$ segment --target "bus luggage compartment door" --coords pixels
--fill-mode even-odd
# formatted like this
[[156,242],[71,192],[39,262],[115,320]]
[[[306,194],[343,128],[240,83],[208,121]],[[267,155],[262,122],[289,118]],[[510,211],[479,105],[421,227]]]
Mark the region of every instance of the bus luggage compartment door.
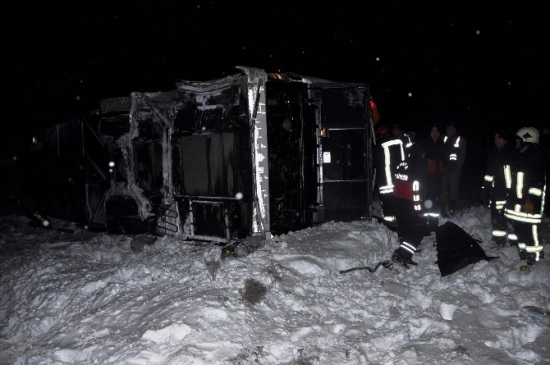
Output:
[[325,130],[325,136],[321,139],[322,147],[322,191],[325,214],[325,220],[344,221],[358,220],[367,217],[370,210],[371,200],[371,178],[370,169],[372,164],[368,146],[370,142],[370,132],[368,118],[368,101],[365,94],[369,91],[355,88],[323,89],[321,116],[322,116],[322,126]]

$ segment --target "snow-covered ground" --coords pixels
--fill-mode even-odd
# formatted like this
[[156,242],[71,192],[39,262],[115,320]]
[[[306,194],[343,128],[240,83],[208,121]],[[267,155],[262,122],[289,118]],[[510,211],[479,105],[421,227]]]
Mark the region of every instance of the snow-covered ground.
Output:
[[[408,270],[396,266],[391,270],[381,266],[376,271],[360,270],[343,273],[339,271],[361,266],[375,267],[378,262],[388,260],[397,245],[397,235],[378,222],[360,221],[348,223],[329,222],[320,226],[275,237],[259,249],[244,257],[224,256],[220,247],[209,243],[181,242],[163,236],[140,248],[134,237],[77,231],[71,234],[27,226],[27,217],[3,216],[0,225],[0,364],[293,364],[297,365],[340,364],[548,364],[550,357],[549,315],[530,311],[529,306],[550,310],[550,248],[546,248],[547,258],[533,266],[529,272],[521,272],[516,248],[495,249],[491,244],[489,210],[474,206],[450,219],[473,236],[482,240],[481,246],[489,256],[500,256],[490,261],[483,260],[443,278],[436,263],[435,234],[424,238],[421,252],[414,257],[419,265]],[[547,217],[543,226],[544,241],[548,247],[549,221]]]

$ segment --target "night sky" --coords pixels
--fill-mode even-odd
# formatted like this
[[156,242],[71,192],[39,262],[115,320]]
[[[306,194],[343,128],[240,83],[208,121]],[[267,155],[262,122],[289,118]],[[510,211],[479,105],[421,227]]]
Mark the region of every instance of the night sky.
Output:
[[465,1],[418,5],[413,2],[397,5],[390,1],[368,2],[316,2],[306,6],[297,1],[264,1],[247,5],[230,5],[221,1],[136,1],[116,6],[114,1],[107,5],[97,2],[11,4],[4,15],[11,25],[9,34],[5,33],[8,88],[10,113],[15,128],[27,130],[67,120],[99,107],[99,101],[104,98],[129,95],[132,91],[154,92],[173,90],[178,79],[205,81],[216,79],[237,71],[234,66],[243,65],[262,68],[269,72],[290,72],[337,81],[368,83],[384,123],[399,121],[413,129],[424,122],[453,115],[461,119],[468,128],[490,129],[506,126],[516,129],[524,125],[540,126],[547,121],[547,113],[543,113],[543,79],[547,78],[547,22],[543,5],[532,6],[525,2],[491,5],[468,5]]

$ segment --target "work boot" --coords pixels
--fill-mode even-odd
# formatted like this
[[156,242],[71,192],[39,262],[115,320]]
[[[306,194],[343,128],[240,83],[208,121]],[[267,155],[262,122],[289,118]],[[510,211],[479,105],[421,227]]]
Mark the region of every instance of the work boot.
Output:
[[392,255],[391,260],[396,263],[398,263],[402,266],[408,269],[410,269],[408,265],[412,265],[417,266],[416,262],[412,261],[412,255],[407,257],[408,256],[404,254],[403,255],[402,250],[398,249],[396,249]]
[[497,248],[502,248],[506,246],[506,238],[502,237],[494,237],[493,240]]

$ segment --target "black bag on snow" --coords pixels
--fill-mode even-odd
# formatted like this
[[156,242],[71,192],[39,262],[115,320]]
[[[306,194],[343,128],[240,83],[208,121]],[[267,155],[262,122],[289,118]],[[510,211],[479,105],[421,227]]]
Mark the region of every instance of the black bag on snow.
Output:
[[437,261],[441,274],[443,277],[451,274],[469,265],[477,262],[483,260],[489,261],[497,257],[488,257],[478,243],[482,242],[475,239],[457,225],[447,220],[446,223],[438,227],[436,231]]

